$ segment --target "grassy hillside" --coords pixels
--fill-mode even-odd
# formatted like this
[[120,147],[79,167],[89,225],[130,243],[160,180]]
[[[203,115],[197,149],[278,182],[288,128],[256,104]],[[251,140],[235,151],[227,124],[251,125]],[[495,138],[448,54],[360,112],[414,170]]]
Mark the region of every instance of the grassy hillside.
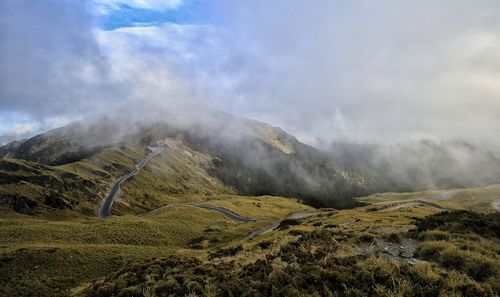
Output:
[[[0,237],[5,239],[0,248],[0,294],[9,296],[308,296],[312,294],[339,296],[496,296],[499,292],[500,269],[498,213],[478,214],[470,212],[448,213],[441,207],[411,201],[435,198],[455,204],[456,208],[481,210],[484,203],[472,204],[465,197],[474,193],[489,202],[497,186],[482,189],[470,189],[461,195],[457,192],[390,193],[374,195],[360,199],[369,205],[347,210],[326,209],[307,218],[285,219],[288,214],[311,208],[289,199],[269,196],[249,197],[230,195],[182,195],[183,201],[197,201],[227,208],[243,216],[282,220],[276,230],[247,239],[251,231],[270,225],[270,221],[238,223],[229,220],[219,213],[200,209],[188,205],[164,209],[146,216],[120,215],[103,220],[83,216],[70,218],[71,210],[60,210],[36,217],[6,211],[0,222]],[[180,197],[165,195],[159,202],[181,201]],[[138,178],[135,183],[147,182],[148,173],[144,174],[145,181]],[[182,158],[173,150],[169,157]],[[138,213],[152,205],[137,207]],[[123,200],[134,199],[125,193]],[[173,161],[167,171],[175,168]],[[158,161],[169,156],[158,156]]]
[[[155,258],[175,254],[194,256],[204,255],[222,246],[239,241],[253,230],[270,223],[264,222],[236,223],[225,218],[222,214],[186,205],[167,209],[142,217],[128,215],[112,217],[104,220],[91,217],[42,219],[10,212],[0,219],[0,237],[2,241],[0,248],[0,296],[68,296],[70,288],[77,287],[84,283],[107,275],[130,261]],[[242,197],[224,196],[212,198],[208,203],[215,205],[222,204],[236,211],[242,210],[245,215],[256,217],[274,217],[282,220],[288,213],[311,208],[289,199],[274,197]],[[275,206],[276,210],[265,211]]]
[[104,195],[107,185],[97,178],[79,175],[66,170],[48,166],[43,164],[20,160],[5,158],[0,160],[0,203],[1,207],[11,209],[19,213],[32,214],[42,213],[52,209],[84,209],[88,207],[86,202],[93,201],[99,201]]
[[[270,195],[301,199],[310,205],[319,206],[351,207],[355,205],[353,197],[366,195],[377,190],[377,179],[375,174],[367,174],[339,164],[328,155],[300,142],[280,129],[260,122],[235,117],[221,112],[204,110],[175,115],[162,115],[160,120],[139,119],[120,114],[92,118],[49,131],[29,139],[9,144],[0,148],[0,157],[20,159],[36,164],[43,164],[59,170],[70,172],[109,189],[112,180],[130,170],[139,159],[144,156],[148,146],[156,145],[166,140],[166,150],[143,177],[135,179],[136,184],[125,189],[124,205],[137,211],[158,205],[162,201],[175,200],[177,196],[188,194],[215,194]],[[96,190],[93,196],[102,199],[100,192]]]
[[[113,183],[120,177],[132,171],[136,164],[148,151],[146,147],[134,146],[121,146],[104,149],[92,156],[76,162],[55,166],[23,160],[4,158],[0,161],[0,205],[4,208],[27,214],[51,216],[50,212],[59,209],[73,210],[76,215],[94,216]],[[173,202],[195,200],[194,196],[207,196],[219,194],[236,194],[235,190],[225,185],[207,173],[212,165],[213,157],[195,150],[174,139],[161,140],[162,152],[150,161],[140,174],[132,178],[125,183],[113,211],[116,214],[139,213]]]
[[176,255],[145,261],[137,261],[121,268],[100,282],[96,282],[78,292],[79,296],[305,296],[497,296],[500,292],[500,250],[498,244],[500,213],[478,214],[466,211],[458,212],[443,212],[433,207],[418,204],[411,209],[373,210],[368,207],[337,211],[325,211],[309,218],[283,221],[277,231],[258,236],[247,242],[233,243],[206,256],[193,257]]
[[208,154],[192,149],[180,140],[167,139],[162,141],[162,152],[151,160],[141,173],[125,183],[119,198],[114,206],[114,213],[129,213],[133,211],[136,213],[143,213],[149,210],[171,203],[177,202],[198,201],[198,196],[210,196],[224,194],[237,194],[234,189],[224,184],[219,180],[209,175],[207,171],[213,166],[213,161],[214,157]]
[[[390,205],[394,207],[402,207],[408,206],[412,204],[417,200],[429,201],[447,209],[454,210],[470,210],[482,212],[500,211],[500,185],[490,185],[481,187],[457,189],[439,190],[433,190],[417,192],[397,193],[387,193],[375,194],[357,199],[362,202],[374,204],[374,207],[386,207]],[[393,202],[399,203],[398,206]]]
[[146,152],[144,148],[131,146],[123,147],[105,149],[89,158],[77,162],[56,166],[51,166],[36,162],[7,158],[1,158],[0,163],[0,203],[1,207],[15,210],[20,213],[42,215],[54,210],[62,209],[73,210],[75,215],[82,214],[93,216],[115,180],[133,169],[137,161],[141,159]]
[[[405,193],[384,193],[365,196],[378,190],[377,176],[342,166],[328,156],[298,141],[278,128],[220,113],[215,116],[173,126],[166,122],[143,123],[121,126],[109,118],[99,122],[77,123],[0,148],[0,236],[0,296],[347,296],[497,296],[499,292],[498,210],[500,193],[498,186]],[[140,172],[125,182],[112,210],[114,216],[102,220],[94,216],[115,181],[130,172],[151,151],[151,146],[159,146],[161,153],[153,157]],[[225,208],[242,216],[261,219],[253,222],[235,223],[219,213],[195,207],[192,203],[202,203]],[[310,205],[352,209],[335,210],[328,207],[305,218],[298,212],[315,210],[291,198],[297,198]]]

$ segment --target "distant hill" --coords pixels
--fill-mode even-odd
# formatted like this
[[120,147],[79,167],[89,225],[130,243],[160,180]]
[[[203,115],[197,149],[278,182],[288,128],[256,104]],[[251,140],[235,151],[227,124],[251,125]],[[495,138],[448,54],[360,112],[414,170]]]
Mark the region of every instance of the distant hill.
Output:
[[443,141],[421,140],[402,143],[390,144],[368,145],[348,143],[332,143],[330,155],[344,164],[355,168],[361,171],[368,171],[377,172],[381,187],[388,191],[412,191],[441,188],[462,188],[500,183],[500,150],[490,145],[482,145],[461,141]]

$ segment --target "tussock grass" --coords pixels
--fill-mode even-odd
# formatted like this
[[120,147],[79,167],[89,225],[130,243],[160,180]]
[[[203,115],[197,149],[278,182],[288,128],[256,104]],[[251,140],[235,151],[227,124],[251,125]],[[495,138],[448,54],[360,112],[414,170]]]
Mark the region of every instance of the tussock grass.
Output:
[[[257,227],[265,226],[269,222],[239,223],[233,222],[220,213],[186,205],[166,209],[150,215],[141,217],[131,215],[113,216],[106,219],[99,219],[95,217],[73,216],[75,211],[63,210],[39,217],[17,214],[6,210],[5,214],[0,220],[0,237],[3,241],[0,245],[0,296],[69,296],[71,288],[107,275],[130,261],[143,260],[177,254],[204,258],[210,253],[240,240]],[[277,197],[256,197],[250,198],[231,196],[212,197],[208,199],[198,196],[191,199],[211,203],[219,202],[230,207],[238,214],[241,206],[242,212],[250,216],[259,215],[266,217],[278,216],[283,217],[296,210],[311,209],[297,202]],[[268,205],[277,205],[279,210],[266,212]],[[195,242],[204,244],[193,246]]]

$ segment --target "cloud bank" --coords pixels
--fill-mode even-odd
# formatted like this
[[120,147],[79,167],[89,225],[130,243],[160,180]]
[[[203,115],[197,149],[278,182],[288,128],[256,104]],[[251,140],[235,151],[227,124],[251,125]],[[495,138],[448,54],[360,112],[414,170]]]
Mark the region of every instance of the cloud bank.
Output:
[[[100,0],[91,2],[46,0],[42,1],[3,1],[0,5],[0,111],[22,113],[40,122],[57,117],[70,119],[97,111],[112,110],[115,105],[133,101],[146,102],[169,108],[180,102],[208,105],[241,115],[255,118],[278,125],[307,142],[318,145],[336,141],[377,142],[427,138],[498,142],[496,135],[500,120],[500,3],[493,1],[373,1],[362,0],[352,1],[207,1],[186,6],[186,1],[150,1]],[[105,6],[110,14],[124,5],[130,8],[161,11],[190,9],[190,18],[180,22],[142,25],[131,22],[130,26],[107,31],[99,28],[99,15]]]
[[326,141],[344,139],[359,141],[397,140],[422,137],[491,139],[500,125],[500,3],[489,1],[403,1],[320,1],[313,4],[300,1],[271,1],[264,3],[251,1],[237,4],[223,3],[231,11],[229,20],[223,20],[224,26],[230,28],[226,60],[235,62],[224,64],[223,74],[240,76],[232,96],[242,98],[234,110],[242,109],[257,117],[274,122],[304,137],[318,136]]

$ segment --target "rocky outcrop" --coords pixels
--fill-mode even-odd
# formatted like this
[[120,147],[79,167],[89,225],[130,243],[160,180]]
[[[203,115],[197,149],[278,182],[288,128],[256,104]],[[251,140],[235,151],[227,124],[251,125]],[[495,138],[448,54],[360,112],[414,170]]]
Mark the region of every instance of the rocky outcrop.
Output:
[[74,206],[79,203],[77,201],[73,201],[55,193],[50,195],[46,195],[44,200],[44,204],[50,207],[60,209],[73,209]]
[[19,213],[27,214],[32,212],[38,205],[36,202],[26,197],[19,195],[0,195],[0,204],[5,205],[10,208]]

